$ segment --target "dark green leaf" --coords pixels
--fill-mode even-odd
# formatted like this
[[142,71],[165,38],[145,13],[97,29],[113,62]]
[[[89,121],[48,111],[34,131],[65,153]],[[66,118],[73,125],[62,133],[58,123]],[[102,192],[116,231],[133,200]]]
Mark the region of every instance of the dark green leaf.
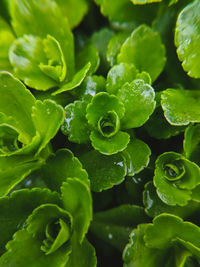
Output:
[[91,183],[91,189],[96,192],[100,192],[107,189],[111,188],[115,185],[119,184],[123,181],[126,174],[126,166],[121,155],[119,154],[107,156],[101,154],[96,151],[90,151],[82,156],[80,159],[83,164],[83,167],[87,170]]
[[145,214],[143,208],[138,206],[132,205],[122,205],[115,208],[94,214],[94,219],[91,225],[90,230],[98,237],[109,243],[117,248],[121,251],[124,247],[127,242],[130,233],[133,227],[135,227],[138,223],[147,222],[149,218]]
[[60,191],[60,188],[63,182],[65,182],[67,178],[78,178],[87,184],[89,184],[88,176],[86,171],[82,169],[82,166],[79,160],[75,157],[74,156],[70,150],[65,149],[61,149],[57,151],[55,155],[51,155],[47,160],[45,165],[43,166],[42,171],[42,176],[45,182],[48,186],[50,188],[53,190]]
[[149,162],[149,158],[151,154],[151,151],[147,144],[142,141],[138,139],[134,138],[135,139],[131,140],[127,147],[122,153],[122,154],[125,158],[126,163],[127,167],[127,175],[129,176],[133,176],[133,175],[138,173],[146,167],[148,167],[147,166]]

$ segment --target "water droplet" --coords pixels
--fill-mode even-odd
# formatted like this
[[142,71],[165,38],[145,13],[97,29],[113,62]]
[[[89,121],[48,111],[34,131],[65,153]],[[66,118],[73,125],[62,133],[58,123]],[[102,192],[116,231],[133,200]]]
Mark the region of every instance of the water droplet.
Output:
[[108,237],[110,240],[113,238],[113,235],[110,233],[109,232]]

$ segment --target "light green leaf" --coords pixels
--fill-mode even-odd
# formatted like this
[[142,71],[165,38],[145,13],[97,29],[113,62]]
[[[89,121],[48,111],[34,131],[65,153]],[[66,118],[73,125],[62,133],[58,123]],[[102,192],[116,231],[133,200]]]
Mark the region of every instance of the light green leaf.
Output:
[[130,138],[129,134],[125,132],[120,131],[118,132],[114,135],[110,137],[106,137],[102,136],[99,132],[95,131],[92,131],[90,135],[90,139],[95,150],[97,150],[101,153],[105,155],[110,155],[115,154],[119,152],[124,150],[127,146],[129,142]]
[[88,185],[89,185],[89,182],[87,172],[83,169],[81,164],[79,160],[75,157],[74,156],[70,150],[65,149],[61,149],[57,151],[55,155],[51,155],[47,160],[45,165],[43,166],[42,171],[42,177],[50,189],[60,192],[60,188],[63,182],[65,182],[67,178],[78,178]]
[[0,112],[5,114],[7,116],[13,118],[12,122],[12,126],[16,127],[20,135],[20,140],[25,143],[29,143],[32,138],[35,134],[35,129],[34,125],[32,121],[31,114],[32,107],[35,103],[35,99],[33,96],[19,80],[15,78],[10,74],[5,72],[1,72],[0,75]]
[[0,238],[1,249],[0,253],[4,252],[4,247],[7,242],[11,239],[14,232],[18,230],[23,227],[25,222],[27,218],[32,212],[36,207],[44,203],[50,203],[59,204],[60,202],[59,196],[56,192],[52,192],[47,189],[43,189],[35,188],[31,190],[25,189],[13,192],[9,197],[5,197],[0,199],[0,206],[1,212],[0,227],[2,232]]
[[56,134],[64,120],[64,112],[63,108],[59,105],[57,105],[54,101],[50,100],[44,100],[44,102],[37,100],[33,108],[32,113],[32,119],[34,123],[36,131],[37,132],[39,133],[40,139],[40,146],[37,153],[38,155],[42,150]]
[[9,56],[10,61],[12,65],[17,76],[24,81],[26,85],[35,89],[42,90],[46,90],[50,88],[54,87],[64,80],[66,75],[66,66],[63,54],[60,45],[54,37],[48,35],[46,39],[42,39],[39,37],[31,35],[24,35],[24,36],[15,40],[10,49]]
[[118,91],[117,95],[120,101],[124,104],[125,108],[125,114],[121,121],[122,126],[121,127],[125,129],[134,128],[142,126],[148,119],[149,117],[153,112],[155,108],[156,103],[154,99],[155,97],[154,89],[148,84],[145,84],[143,80],[134,80],[131,84],[127,83],[120,89]]
[[37,266],[38,267],[42,267],[46,266],[53,267],[64,267],[68,260],[67,249],[65,246],[54,253],[47,255],[40,249],[41,243],[38,239],[34,238],[24,229],[14,233],[13,240],[7,243],[6,247],[8,251],[0,258],[0,266],[3,267],[11,266],[20,267],[27,267],[25,266],[33,267]]
[[12,71],[12,68],[9,61],[8,56],[9,47],[10,47],[15,38],[11,30],[11,29],[4,19],[0,17],[0,71],[4,70],[7,71]]
[[132,3],[136,5],[139,5],[142,4],[140,5],[147,4],[158,2],[162,2],[164,0],[131,0]]
[[80,144],[84,143],[88,143],[89,139],[90,129],[90,127],[86,118],[86,110],[88,103],[88,102],[83,100],[81,101],[76,101],[70,104],[65,107],[65,113],[66,113],[64,122],[61,128],[63,134],[67,135],[69,140],[72,142],[78,143]]
[[90,191],[90,188],[77,177],[78,178],[68,178],[63,184],[61,188],[61,197],[65,210],[69,212],[72,215],[74,223],[73,231],[76,231],[77,238],[80,243],[82,243],[86,234],[88,231],[89,226],[92,219],[92,199]]
[[146,167],[147,167],[151,153],[151,151],[147,144],[142,141],[138,139],[134,138],[135,139],[131,140],[127,147],[122,153],[125,159],[127,167],[127,175],[129,176],[133,176],[133,175],[138,173]]
[[66,83],[60,88],[52,93],[53,97],[54,96],[61,93],[66,92],[75,88],[81,85],[81,84],[85,78],[91,66],[91,64],[89,61],[86,65],[75,74],[70,82]]
[[164,111],[164,114],[167,120],[170,124],[179,126],[182,125],[187,125],[191,122],[200,122],[200,113],[199,109],[200,101],[200,92],[196,90],[194,91],[190,90],[176,89],[168,89],[164,91],[163,92],[161,96],[161,104]]
[[200,40],[200,33],[199,28],[200,24],[199,22],[200,16],[198,11],[200,7],[200,3],[199,0],[196,0],[187,5],[178,16],[175,32],[175,44],[177,47],[177,52],[179,59],[182,63],[183,68],[188,74],[190,76],[194,78],[200,78],[200,54],[199,50]]
[[120,119],[123,117],[125,109],[123,103],[119,101],[119,100],[116,96],[112,95],[109,95],[109,94],[105,92],[101,92],[94,96],[94,97],[91,102],[87,107],[87,111],[86,109],[87,114],[86,117],[89,123],[90,124],[94,127],[97,127],[98,122],[100,118],[104,116],[110,111],[115,111],[119,118]]
[[102,76],[92,75],[94,76],[87,76],[79,87],[77,87],[74,91],[78,96],[78,97],[82,99],[82,98],[85,99],[85,98],[90,100],[91,96],[95,96],[98,93],[105,90],[105,86],[106,82],[105,78]]
[[165,55],[165,48],[161,41],[159,34],[155,32],[149,27],[145,25],[142,25],[135,29],[132,33],[130,37],[126,39],[126,40],[122,46],[120,52],[118,56],[118,63],[125,62],[134,64],[135,66],[140,72],[145,71],[149,73],[153,82],[154,82],[163,70],[165,65],[166,60]]
[[40,68],[45,74],[53,79],[59,83],[60,82],[64,81],[66,74],[67,71],[64,56],[62,50],[58,41],[53,37],[49,35],[48,34],[46,39],[43,39],[43,49],[45,53],[45,55],[48,60],[48,64],[44,64],[42,61],[39,65]]
[[28,157],[27,155],[25,156],[18,156],[12,155],[14,156],[4,157],[0,157],[0,196],[4,196],[6,195],[20,182],[34,170],[38,169],[44,164],[43,160],[35,160],[33,156]]
[[37,36],[41,38],[46,38],[47,34],[52,36],[59,42],[64,55],[67,68],[67,78],[71,79],[74,72],[74,46],[73,35],[70,29],[67,17],[63,16],[62,10],[55,1],[49,0],[39,0],[37,1],[31,0],[27,2],[26,0],[11,0],[10,10],[13,28],[17,36],[20,37],[26,34],[33,35]]
[[88,4],[89,4],[87,0],[75,0],[77,1],[72,0],[68,0],[64,1],[60,0],[56,0],[62,11],[64,16],[67,16],[69,23],[70,27],[73,28],[77,26],[81,21],[88,10]]
[[126,174],[126,166],[121,155],[120,154],[112,155],[109,156],[103,155],[94,150],[87,153],[80,157],[80,159],[84,167],[88,173],[90,181],[91,181],[91,190],[98,192],[111,188],[115,185],[119,184],[123,181]]
[[127,82],[131,83],[136,77],[137,73],[138,72],[133,64],[124,63],[120,63],[120,64],[113,66],[109,71],[107,76],[106,87],[107,92],[111,94],[116,94],[121,87]]
[[92,223],[90,227],[90,231],[99,238],[112,245],[121,251],[122,251],[126,243],[127,243],[128,237],[133,227],[140,223],[148,222],[148,218],[144,211],[142,207],[131,205],[125,204],[127,205],[122,205],[115,208],[100,212],[94,214],[94,218]]

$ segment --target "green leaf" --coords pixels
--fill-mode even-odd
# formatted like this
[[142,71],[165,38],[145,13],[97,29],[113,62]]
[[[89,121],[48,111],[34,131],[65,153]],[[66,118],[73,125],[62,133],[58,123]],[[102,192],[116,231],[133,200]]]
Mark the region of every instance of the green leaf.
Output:
[[48,60],[48,64],[44,64],[42,61],[39,65],[40,69],[47,75],[58,82],[61,82],[65,80],[67,70],[63,53],[59,43],[55,38],[49,35],[48,34],[46,39],[43,39],[43,49],[45,53],[45,55]]
[[166,60],[165,55],[165,50],[164,46],[161,41],[159,34],[155,32],[149,27],[145,25],[142,25],[135,29],[132,33],[130,37],[126,39],[126,40],[122,46],[120,52],[118,56],[118,63],[125,62],[134,64],[135,66],[140,72],[145,71],[149,73],[153,82],[154,82],[163,70],[165,65]]
[[183,68],[187,73],[190,76],[194,78],[200,78],[200,69],[199,71],[200,65],[199,63],[200,59],[200,53],[199,51],[200,39],[199,22],[200,16],[198,11],[200,7],[200,1],[196,0],[186,6],[179,15],[177,20],[175,32],[175,44],[177,47],[177,52],[179,59],[182,63]]
[[73,35],[70,29],[67,17],[63,16],[62,10],[55,1],[47,0],[40,0],[36,2],[33,0],[28,1],[24,0],[15,0],[11,1],[10,8],[10,12],[12,20],[12,25],[15,32],[19,38],[25,34],[34,35],[42,38],[46,38],[47,34],[52,36],[59,42],[64,55],[67,68],[67,78],[71,79],[74,72],[74,46]]
[[0,258],[0,266],[4,267],[9,266],[23,267],[28,266],[33,267],[37,266],[38,267],[42,267],[46,266],[53,267],[61,267],[65,266],[68,260],[67,249],[64,247],[49,255],[45,255],[45,254],[40,248],[41,244],[40,241],[35,238],[24,229],[14,233],[13,240],[7,243],[6,247],[8,251]]
[[200,114],[199,110],[200,100],[200,93],[199,91],[195,91],[178,89],[168,89],[164,91],[163,92],[161,96],[161,104],[164,111],[164,114],[168,122],[173,125],[187,125],[191,122],[200,122]]
[[75,157],[74,156],[70,150],[65,149],[61,149],[56,152],[56,154],[50,156],[47,160],[45,165],[43,166],[42,171],[42,177],[50,189],[60,192],[60,188],[63,182],[64,182],[69,178],[78,178],[84,182],[85,183],[89,185],[89,183],[88,176],[86,171],[82,169],[82,166],[79,160]]
[[114,35],[109,41],[107,49],[107,55],[106,53],[107,61],[111,64],[109,65],[113,66],[117,64],[117,56],[120,51],[122,45],[129,35],[131,33],[124,31],[123,31]]
[[5,114],[7,116],[13,118],[12,126],[17,128],[20,135],[20,140],[26,143],[30,142],[30,141],[35,134],[35,130],[34,125],[32,121],[31,114],[32,107],[35,103],[35,99],[33,96],[19,80],[15,78],[10,74],[5,72],[1,72],[0,75],[0,112]]
[[41,244],[40,248],[46,254],[44,255],[49,255],[60,249],[64,245],[68,247],[69,253],[71,250],[69,243],[65,244],[69,241],[72,234],[73,224],[73,220],[70,214],[66,211],[54,204],[43,204],[36,208],[33,212],[28,218],[26,223],[27,225],[27,232],[31,234],[35,239],[40,240]]
[[61,188],[61,193],[62,193],[61,197],[63,204],[64,208],[71,214],[72,214],[74,223],[73,231],[76,231],[77,237],[80,243],[82,243],[87,232],[91,221],[92,219],[92,199],[89,187],[84,183],[77,177],[78,178],[72,178],[74,179],[68,178],[63,184]]
[[149,119],[145,125],[145,127],[149,135],[157,139],[167,139],[173,136],[175,136],[179,134],[184,131],[186,127],[184,126],[178,126],[172,125],[168,122],[164,116],[163,110],[162,110],[161,106],[160,106],[156,108],[154,112]]
[[39,37],[31,35],[24,35],[24,36],[15,40],[10,49],[9,56],[10,61],[12,65],[17,76],[24,81],[27,86],[40,90],[47,90],[50,88],[54,87],[64,80],[66,75],[66,66],[64,58],[63,53],[59,44],[56,39],[49,35],[48,34],[46,39],[42,39]]
[[121,87],[127,82],[131,83],[136,77],[137,72],[138,72],[133,64],[124,63],[120,63],[120,64],[113,66],[108,73],[107,78],[106,85],[106,89],[108,93],[112,94],[116,94]]
[[144,238],[146,246],[153,248],[165,249],[173,244],[170,244],[177,239],[179,239],[187,242],[192,244],[193,245],[198,247],[199,253],[198,257],[200,257],[200,250],[199,248],[200,244],[199,240],[200,234],[200,228],[194,224],[193,224],[189,222],[185,222],[180,218],[174,215],[168,214],[162,214],[153,219],[153,223],[148,225],[146,229],[146,232]]
[[80,159],[84,167],[88,173],[90,181],[91,181],[91,190],[98,192],[111,188],[115,185],[119,184],[123,181],[126,174],[126,166],[121,155],[119,154],[112,155],[108,156],[104,155],[101,154],[96,151],[91,151],[87,153],[80,157]]
[[138,229],[134,229],[130,235],[130,240],[126,247],[125,248],[123,254],[124,267],[130,267],[134,266],[141,267],[145,266],[146,267],[165,266],[166,260],[166,254],[169,252],[167,251],[163,253],[163,251],[159,249],[154,249],[146,247],[143,238],[147,228],[148,224],[147,225],[143,224],[141,224],[136,228]]
[[[136,21],[140,23],[149,22],[150,22],[152,17],[154,18],[155,13],[156,15],[156,10],[157,10],[155,6],[151,6],[150,8],[147,6],[137,6],[132,4],[130,0],[120,0],[116,1],[112,0],[95,0],[96,3],[100,5],[101,11],[101,12],[104,16],[108,16],[109,20],[113,22],[122,23],[120,24],[125,24],[128,22],[132,22]],[[151,16],[149,16],[149,12],[151,12]]]
[[154,100],[155,94],[153,89],[149,84],[145,84],[143,80],[134,80],[133,82],[129,84],[129,83],[124,84],[121,89],[118,90],[118,94],[117,95],[120,101],[124,104],[125,108],[125,114],[121,121],[122,127],[122,128],[126,129],[139,127],[143,125],[148,119],[149,117],[153,112],[154,111],[156,102]]
[[104,91],[105,86],[106,82],[104,77],[102,76],[92,75],[94,76],[87,76],[84,80],[81,85],[74,90],[74,94],[75,92],[82,100],[82,98],[84,99],[86,98],[90,100],[91,96],[95,96],[98,93],[102,91]]
[[8,56],[9,48],[12,43],[13,42],[15,38],[11,30],[11,29],[4,19],[0,17],[0,71],[5,70],[10,72],[11,70],[12,72],[12,68],[9,61]]
[[123,117],[125,109],[123,103],[119,101],[119,100],[116,96],[112,95],[109,95],[109,94],[105,92],[101,92],[94,96],[91,102],[88,106],[86,111],[87,113],[86,117],[90,125],[94,127],[98,127],[97,126],[99,119],[107,114],[107,112],[111,111],[115,111],[119,118],[120,119]]
[[161,2],[164,0],[131,0],[132,3],[138,5],[139,5],[142,4],[140,5],[147,4],[157,2]]
[[144,209],[141,207],[133,205],[127,205],[122,205],[115,208],[94,214],[94,219],[90,227],[90,230],[94,235],[108,243],[109,243],[121,251],[122,251],[126,243],[127,243],[128,237],[133,227],[134,227],[139,223],[148,222],[148,216],[144,213]]
[[191,198],[191,190],[195,188],[200,182],[200,170],[198,166],[194,163],[190,161],[185,158],[180,154],[173,152],[166,152],[158,157],[156,161],[156,166],[154,178],[153,177],[154,184],[157,189],[157,193],[163,202],[169,205],[173,206],[178,204],[178,205],[182,206],[186,205]]
[[35,125],[36,131],[39,133],[40,137],[40,145],[39,149],[37,153],[39,154],[42,150],[56,134],[64,120],[64,112],[63,108],[59,105],[57,105],[54,101],[50,100],[44,100],[44,102],[37,100],[32,110],[32,119]]
[[97,150],[101,153],[105,155],[111,155],[119,152],[124,150],[127,146],[129,142],[130,138],[129,134],[125,132],[120,131],[118,132],[114,135],[110,137],[106,137],[102,136],[99,132],[95,131],[92,131],[90,135],[90,139],[95,150]]
[[108,65],[108,61],[107,63],[106,57],[107,47],[110,39],[113,35],[114,34],[112,30],[109,28],[103,28],[96,32],[94,33],[91,38],[91,41],[95,47],[96,47],[99,52],[100,60],[100,70],[103,74],[106,73],[107,70],[109,66]]
[[69,23],[70,27],[73,28],[77,26],[81,21],[88,10],[88,1],[86,0],[77,0],[76,2],[72,0],[63,1],[61,0],[56,0],[62,11],[64,16],[67,16]]
[[65,108],[65,113],[66,113],[64,122],[61,128],[63,134],[67,135],[69,140],[72,142],[78,143],[80,144],[84,143],[88,143],[89,139],[90,129],[90,127],[86,118],[86,110],[88,103],[88,102],[83,100],[81,101],[76,101],[67,105]]
[[[145,208],[145,211],[149,217],[154,217],[162,213],[168,213],[176,215],[181,217],[185,219],[188,218],[192,218],[190,217],[194,214],[195,215],[199,208],[199,203],[196,202],[194,194],[192,193],[192,199],[195,201],[189,201],[187,205],[182,207],[180,206],[170,206],[164,203],[158,196],[156,192],[156,188],[153,186],[153,182],[151,181],[145,185],[145,189],[143,193],[143,200]],[[196,190],[194,189],[192,192]],[[198,187],[199,186],[195,187],[198,188]]]
[[[66,265],[66,267],[96,267],[97,265],[97,261],[94,247],[86,240],[88,239],[84,239],[82,243],[80,244],[77,239],[75,235],[73,238],[72,236],[72,246],[73,248],[69,258],[69,260]],[[78,256],[77,258],[77,254],[78,252]]]
[[26,156],[20,156],[22,155],[17,156],[13,155],[14,156],[6,157],[0,157],[0,195],[1,197],[6,195],[20,182],[34,170],[39,169],[44,163],[42,159],[41,160],[37,160],[33,157],[25,155]]
[[151,151],[147,144],[142,141],[138,139],[134,138],[135,139],[131,140],[127,147],[122,153],[122,154],[125,159],[127,167],[127,176],[132,176],[138,173],[144,169],[148,165],[150,156],[151,155]]
[[60,200],[58,194],[47,189],[35,188],[31,190],[25,189],[18,191],[13,192],[9,197],[5,197],[0,199],[1,218],[0,221],[1,234],[0,238],[1,250],[1,255],[4,251],[4,247],[7,242],[11,239],[14,232],[18,230],[23,227],[25,222],[27,218],[37,206],[46,203],[52,203],[59,204]]
[[191,125],[186,129],[185,134],[183,145],[184,151],[187,158],[196,163],[199,165],[200,161],[199,162],[200,156],[199,152],[200,134],[200,125],[198,124],[196,125]]
[[81,69],[83,67],[89,62],[91,63],[91,66],[89,71],[88,72],[89,76],[90,75],[96,72],[99,66],[100,62],[99,53],[97,49],[93,44],[89,42],[77,53],[76,60],[76,67],[77,69]]
[[75,74],[70,82],[66,83],[60,88],[52,93],[53,97],[54,96],[61,93],[69,91],[81,85],[81,84],[85,78],[91,66],[91,64],[89,61],[86,65]]

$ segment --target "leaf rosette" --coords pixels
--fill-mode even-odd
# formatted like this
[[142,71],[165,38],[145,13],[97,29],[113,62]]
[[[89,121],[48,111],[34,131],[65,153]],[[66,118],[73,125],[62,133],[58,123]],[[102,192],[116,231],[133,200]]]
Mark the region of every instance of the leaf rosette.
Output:
[[166,152],[158,157],[156,161],[155,176],[154,174],[153,182],[157,190],[157,193],[161,200],[168,205],[172,205],[172,206],[176,205],[185,206],[193,197],[193,193],[200,183],[200,170],[198,166],[194,163],[190,161],[180,154],[173,152]]
[[[155,108],[155,94],[152,87],[141,79],[136,79],[130,83],[126,82],[117,92],[117,95],[110,94],[107,92],[100,92],[91,97],[91,95],[84,99],[70,104],[65,107],[66,115],[64,123],[61,129],[64,134],[68,136],[70,141],[78,143],[86,143],[90,140],[94,149],[105,155],[112,155],[124,150],[130,141],[130,135],[125,130],[142,126],[149,118],[149,117],[153,112]],[[77,131],[77,127],[81,128],[81,132]],[[119,78],[122,84],[124,79]],[[100,78],[98,83],[101,84]]]
[[51,100],[46,100],[43,102],[35,99],[29,90],[17,79],[10,74],[2,71],[0,74],[0,189],[0,194],[1,196],[5,195],[16,185],[32,171],[40,167],[44,162],[50,152],[49,141],[55,136],[61,125],[64,119],[64,111],[62,107]]
[[[25,189],[13,194],[8,198],[2,198],[0,202],[2,206],[11,204],[14,198],[16,202],[16,210],[13,218],[11,213],[8,218],[12,224],[12,231],[6,233],[7,237],[1,240],[1,245],[5,245],[3,242],[10,239],[6,246],[7,251],[3,253],[0,259],[0,266],[7,266],[8,263],[11,266],[50,266],[54,267],[69,266],[92,267],[96,266],[96,262],[95,251],[85,237],[92,217],[92,203],[90,191],[88,186],[77,178],[68,178],[62,185],[60,194],[44,189],[35,189],[31,190]],[[23,216],[23,221],[20,217],[23,212],[23,203],[25,200],[28,204],[32,200],[31,208],[26,213],[27,217]],[[2,213],[6,213],[5,208]],[[1,225],[4,226],[3,220]],[[13,239],[11,239],[14,232]],[[77,252],[79,256],[77,259]]]
[[154,218],[153,223],[149,224],[140,224],[137,229],[134,229],[130,235],[130,242],[125,248],[123,255],[124,265],[125,267],[136,266],[140,267],[145,266],[149,267],[162,266],[166,267],[169,266],[185,267],[188,266],[198,266],[200,262],[200,244],[199,240],[200,234],[200,228],[194,224],[189,222],[185,222],[177,216],[164,213]]

